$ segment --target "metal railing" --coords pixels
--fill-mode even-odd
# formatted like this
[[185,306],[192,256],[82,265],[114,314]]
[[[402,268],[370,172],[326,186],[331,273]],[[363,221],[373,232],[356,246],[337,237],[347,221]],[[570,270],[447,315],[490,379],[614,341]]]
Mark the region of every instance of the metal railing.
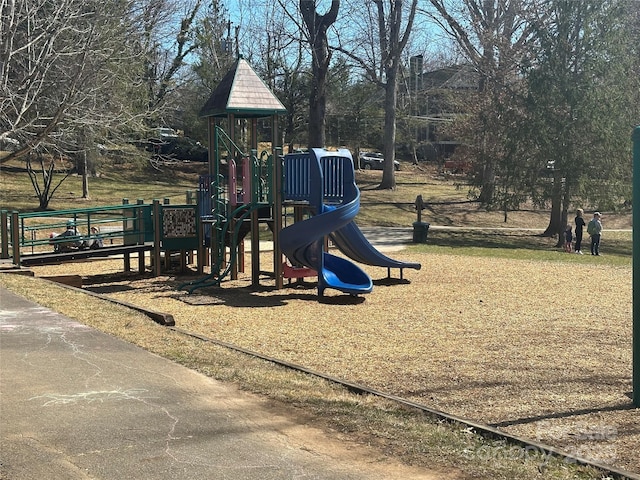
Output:
[[[42,212],[19,213],[3,210],[0,217],[1,249],[1,257],[6,259],[15,256],[16,251],[29,254],[52,252],[56,243],[88,240],[99,236],[105,245],[135,245],[153,241],[152,204],[137,203],[109,206]],[[59,237],[68,227],[75,229],[76,236]],[[97,231],[91,232],[93,226]]]

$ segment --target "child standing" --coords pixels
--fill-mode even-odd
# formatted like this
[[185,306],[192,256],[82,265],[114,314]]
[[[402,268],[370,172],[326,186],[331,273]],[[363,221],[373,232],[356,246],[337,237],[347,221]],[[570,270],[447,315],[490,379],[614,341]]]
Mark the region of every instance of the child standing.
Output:
[[564,247],[565,252],[570,253],[571,253],[572,249],[572,242],[573,238],[572,229],[571,225],[567,225],[564,234],[565,238]]
[[600,256],[599,249],[602,230],[601,216],[600,212],[595,212],[593,218],[589,223],[587,227],[587,232],[591,238],[591,255]]

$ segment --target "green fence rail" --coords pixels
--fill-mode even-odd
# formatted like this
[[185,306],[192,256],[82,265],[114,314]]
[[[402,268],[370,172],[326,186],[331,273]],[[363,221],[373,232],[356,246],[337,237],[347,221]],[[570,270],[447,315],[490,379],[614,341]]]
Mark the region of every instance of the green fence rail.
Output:
[[70,223],[74,226],[80,239],[87,239],[91,237],[91,228],[95,227],[105,244],[133,245],[153,241],[152,205],[137,204],[97,207],[80,209],[22,213],[2,211],[2,242],[1,258],[10,258],[15,246],[25,253],[39,253],[51,249],[56,242],[69,241],[69,239],[55,237],[65,231]]

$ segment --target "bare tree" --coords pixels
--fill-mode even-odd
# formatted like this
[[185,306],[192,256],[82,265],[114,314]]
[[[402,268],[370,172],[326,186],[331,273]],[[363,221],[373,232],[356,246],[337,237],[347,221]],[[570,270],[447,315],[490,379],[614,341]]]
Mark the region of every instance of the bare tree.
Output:
[[[126,0],[118,0],[89,4],[81,0],[62,0],[54,3],[42,0],[25,0],[20,2],[6,1],[0,4],[2,36],[3,40],[0,54],[0,137],[10,138],[20,146],[4,160],[20,157],[32,151],[42,155],[70,155],[85,147],[78,142],[78,130],[96,131],[112,124],[126,124],[133,116],[127,102],[122,101],[135,95],[136,85],[127,79],[132,78],[131,57],[126,49],[127,29],[121,18],[130,5]],[[40,200],[40,207],[45,208],[56,189],[44,188],[39,191],[49,198]],[[53,169],[45,179],[52,182]]]
[[415,17],[417,5],[417,0],[412,0],[408,18],[404,25],[402,19],[404,2],[389,0],[388,4],[390,9],[388,17],[385,13],[385,2],[381,0],[374,0],[378,10],[378,26],[385,78],[385,94],[384,109],[385,113],[384,132],[384,147],[383,152],[385,160],[382,181],[379,188],[384,189],[396,189],[394,161],[395,163],[396,117],[397,96],[399,79],[398,77],[401,65],[403,51],[409,39]]
[[516,78],[517,70],[524,61],[529,41],[532,37],[532,23],[529,18],[536,16],[539,11],[536,0],[464,0],[460,2],[448,0],[429,0],[435,11],[423,11],[437,22],[448,35],[454,39],[463,55],[474,67],[479,79],[478,89],[479,95],[476,113],[467,120],[467,134],[476,156],[477,183],[480,187],[479,200],[489,206],[494,200],[497,156],[500,150],[499,113],[510,96],[506,94],[509,85]]
[[307,40],[311,48],[312,58],[312,74],[311,89],[309,101],[309,148],[316,147],[321,148],[325,146],[326,107],[327,97],[327,77],[331,56],[327,35],[328,28],[336,21],[340,5],[340,0],[332,0],[330,10],[323,15],[318,14],[316,10],[318,1],[314,0],[301,0],[299,5],[307,30]]
[[65,119],[70,106],[78,97],[86,70],[86,61],[91,43],[94,39],[95,31],[89,23],[83,20],[84,13],[80,2],[63,1],[54,5],[34,0],[21,2],[3,2],[1,6],[3,49],[0,65],[1,97],[0,136],[12,138],[22,146],[7,158],[22,156],[47,140],[56,130],[59,123]]
[[[295,144],[308,144],[309,136],[309,86],[312,81],[311,68],[308,64],[308,41],[304,41],[306,28],[299,7],[299,0],[280,0],[276,3],[266,0],[252,0],[246,5],[253,12],[259,9],[263,13],[259,16],[250,15],[243,19],[240,39],[246,39],[241,44],[242,52],[250,56],[257,71],[287,109],[282,130],[284,143],[291,151]],[[266,22],[270,27],[266,33],[264,28]],[[257,17],[260,21],[256,22]]]
[[303,44],[297,35],[291,35],[286,32],[284,23],[274,22],[274,27],[267,33],[266,42],[263,46],[263,58],[267,64],[263,65],[265,80],[284,105],[287,111],[284,117],[283,134],[289,152],[293,151],[295,144],[303,144],[309,141],[309,119],[307,114],[309,110],[309,86],[312,81],[309,74],[309,69],[305,68]]
[[396,185],[394,164],[395,158],[396,124],[396,111],[398,95],[399,75],[402,64],[402,55],[410,37],[417,10],[418,0],[411,0],[406,20],[402,17],[406,12],[404,1],[392,0],[374,0],[370,5],[367,1],[360,7],[365,11],[359,10],[360,18],[369,19],[362,24],[376,27],[369,30],[369,39],[373,39],[377,35],[378,44],[364,42],[363,53],[359,53],[357,44],[348,49],[344,44],[336,48],[357,63],[366,73],[368,78],[384,88],[384,122],[383,145],[384,163],[382,180],[379,189],[395,189]]
[[[26,168],[35,193],[39,203],[38,210],[46,210],[50,200],[56,191],[70,174],[70,170],[65,167],[63,158],[58,158],[59,168],[56,168],[56,158],[37,152],[29,152],[26,156]],[[55,173],[59,174],[57,180]]]
[[207,95],[214,91],[217,85],[237,58],[238,54],[236,41],[239,25],[233,28],[228,16],[228,12],[216,2],[212,3],[198,21],[195,30],[196,37],[194,54],[195,60],[192,64],[192,68],[197,77],[198,81],[206,91]]
[[168,109],[166,103],[169,94],[179,88],[184,79],[181,75],[186,68],[185,59],[198,48],[196,26],[203,4],[202,0],[192,0],[185,2],[173,0],[137,0],[134,19],[136,44],[143,59],[144,67],[143,81],[146,85],[148,106],[149,111],[156,113],[149,118],[150,123],[158,122],[163,123],[164,112]]
[[[175,35],[174,51],[170,49],[170,40],[151,29],[146,37],[141,36],[140,26],[153,19],[147,18],[149,4],[139,0],[108,0],[104,2],[88,2],[81,0],[24,0],[17,2],[8,0],[0,3],[2,41],[0,49],[0,140],[8,138],[20,145],[4,161],[22,156],[32,151],[79,158],[79,171],[84,174],[89,170],[83,166],[86,152],[94,152],[97,139],[116,138],[120,132],[141,131],[144,120],[150,117],[150,107],[157,109],[173,86],[193,43],[190,31],[201,1],[191,3],[177,30],[167,30]],[[154,40],[152,53],[157,54],[159,44],[173,52],[162,57],[166,61],[151,68],[145,60],[161,61],[158,56],[150,56],[144,40]],[[168,19],[176,20],[177,3],[160,2]],[[160,72],[154,79],[154,89],[149,92],[148,71]],[[88,197],[88,183],[85,178],[83,196]],[[55,189],[42,189],[52,193]]]

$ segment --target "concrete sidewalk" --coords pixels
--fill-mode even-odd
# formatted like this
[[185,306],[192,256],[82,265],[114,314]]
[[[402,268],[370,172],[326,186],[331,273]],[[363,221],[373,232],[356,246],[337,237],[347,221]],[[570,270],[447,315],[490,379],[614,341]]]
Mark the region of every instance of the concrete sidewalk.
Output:
[[9,480],[32,479],[248,479],[368,479],[455,478],[441,473],[404,467],[368,448],[327,438],[321,431],[299,424],[257,397],[202,375],[28,301],[0,288],[0,478]]

